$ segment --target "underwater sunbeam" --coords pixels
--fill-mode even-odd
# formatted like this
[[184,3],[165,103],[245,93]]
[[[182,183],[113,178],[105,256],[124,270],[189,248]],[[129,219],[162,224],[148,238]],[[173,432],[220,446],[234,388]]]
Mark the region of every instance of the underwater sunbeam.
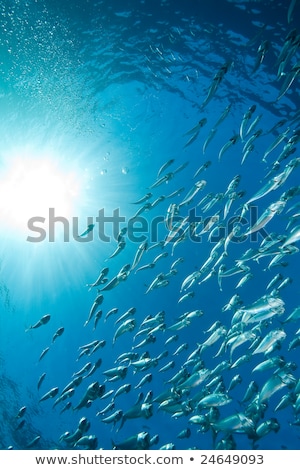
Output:
[[70,218],[74,209],[76,201],[80,192],[80,184],[79,177],[76,172],[64,167],[55,160],[55,156],[46,155],[38,158],[34,157],[17,157],[12,159],[4,170],[0,174],[0,212],[3,225],[11,231],[16,232],[24,237],[24,232],[28,232],[28,220],[34,217],[46,218],[48,214],[49,208],[55,208],[56,212],[65,217]]

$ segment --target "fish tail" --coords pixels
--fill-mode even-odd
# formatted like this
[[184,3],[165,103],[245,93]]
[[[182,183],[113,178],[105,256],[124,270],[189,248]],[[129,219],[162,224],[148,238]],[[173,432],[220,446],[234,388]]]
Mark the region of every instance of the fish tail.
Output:
[[119,432],[123,426],[125,421],[126,420],[122,417],[120,426],[119,427],[116,431],[117,432]]

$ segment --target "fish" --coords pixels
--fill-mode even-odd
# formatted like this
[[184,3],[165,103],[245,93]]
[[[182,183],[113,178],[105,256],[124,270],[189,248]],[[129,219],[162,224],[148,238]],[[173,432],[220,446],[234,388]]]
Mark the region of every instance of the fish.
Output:
[[141,432],[137,434],[130,437],[119,443],[118,444],[113,441],[112,442],[112,446],[113,450],[148,450],[150,447],[151,443],[150,436],[148,432]]
[[119,429],[119,432],[121,428],[122,429],[125,423],[128,419],[133,419],[142,418],[140,417],[147,419],[151,418],[153,415],[153,404],[151,403],[140,403],[136,405],[135,405],[127,410],[127,411],[123,412]]
[[276,418],[272,418],[263,422],[256,428],[254,440],[255,441],[263,437],[272,431],[277,432],[278,432],[280,428],[280,424]]
[[139,272],[140,271],[144,271],[146,269],[151,269],[155,267],[155,263],[152,262],[152,263],[145,264],[144,266],[140,266],[135,272],[135,274]]
[[298,164],[298,160],[297,159],[290,161],[286,166],[284,171],[278,175],[275,176],[269,180],[267,184],[256,193],[245,203],[245,207],[248,208],[249,204],[265,196],[271,191],[275,190],[284,184],[289,176],[293,170]]
[[119,285],[119,284],[127,279],[130,273],[130,265],[126,265],[125,267],[121,268],[121,269],[118,274],[111,279],[105,286],[100,289],[98,289],[99,292],[106,291],[108,291],[114,288]]
[[139,381],[139,383],[133,388],[137,389],[140,388],[147,383],[150,383],[151,382],[153,377],[151,373],[147,374]]
[[100,385],[98,381],[95,381],[88,386],[84,394],[77,405],[72,409],[74,410],[78,410],[84,407],[88,406],[88,404],[92,402],[96,399],[102,396],[105,392],[105,385],[103,384]]
[[[150,184],[149,189],[153,189],[159,186],[164,183],[168,183],[174,176],[174,172],[170,172],[163,176],[162,176],[158,179],[151,185]],[[145,209],[148,209],[151,207],[151,204],[147,204],[147,202],[145,206],[143,206],[145,211]],[[133,216],[136,217],[137,215]]]
[[290,131],[290,129],[288,126],[287,129],[279,135],[269,147],[268,147],[263,156],[262,161],[267,162],[266,157],[286,138]]
[[93,330],[95,330],[100,319],[101,319],[103,311],[102,313],[102,310],[100,310],[95,313],[94,324]]
[[248,418],[244,413],[237,413],[215,422],[211,424],[212,428],[219,433],[220,431],[228,433],[240,433],[247,434],[251,439],[255,434],[255,424],[252,419]]
[[241,403],[245,403],[245,402],[249,401],[256,396],[257,392],[258,392],[259,388],[258,384],[253,380],[249,383],[241,402]]
[[23,417],[26,412],[27,408],[28,407],[24,406],[20,408],[16,416],[14,417],[17,419],[19,419]]
[[115,333],[113,337],[113,344],[115,344],[116,340],[122,335],[127,332],[132,332],[136,325],[136,321],[133,319],[128,319],[122,323],[118,328]]
[[73,447],[83,447],[87,450],[93,450],[97,448],[98,446],[98,440],[96,436],[94,435],[89,435],[87,436],[83,436],[78,439],[73,445]]
[[46,375],[45,371],[44,373],[42,373],[38,380],[38,382],[37,386],[38,390],[39,390],[46,376]]
[[146,193],[143,197],[136,201],[131,204],[141,204],[145,202],[152,197],[153,194],[151,192],[147,192],[149,193]]
[[178,208],[182,207],[182,206],[190,204],[196,195],[200,190],[204,189],[206,185],[206,181],[204,180],[198,180],[190,190],[181,203],[179,203]]
[[50,347],[46,347],[42,352],[40,355],[39,360],[40,361],[41,361],[43,357],[47,354],[50,349]]
[[118,396],[125,393],[126,394],[130,392],[131,388],[131,386],[130,382],[119,387],[114,394],[114,399]]
[[97,416],[105,415],[106,414],[110,411],[112,411],[115,407],[115,402],[113,398],[110,403],[103,409],[97,412],[96,415]]
[[58,387],[54,387],[51,389],[40,398],[39,401],[40,402],[44,401],[50,398],[54,398],[58,393],[59,390]]
[[149,241],[145,240],[139,246],[134,257],[134,259],[131,266],[130,271],[133,271],[139,263],[140,262],[143,255],[147,250],[148,248],[148,242]]
[[223,146],[220,150],[218,156],[218,160],[220,161],[225,152],[233,145],[234,145],[238,142],[239,138],[239,136],[238,134],[234,134]]
[[117,410],[112,414],[106,417],[101,419],[102,422],[106,424],[110,424],[112,423],[114,425],[119,421],[121,420],[123,415],[123,411],[120,409],[118,410]]
[[115,381],[121,379],[123,380],[126,376],[127,375],[128,367],[124,366],[119,366],[103,371],[103,374],[109,378],[108,380],[113,381]]
[[198,124],[184,134],[184,135],[188,135],[193,134],[189,140],[188,140],[184,146],[184,148],[185,148],[192,144],[197,138],[199,134],[201,128],[207,123],[207,119],[205,117],[198,122]]
[[[253,143],[257,138],[263,135],[263,131],[262,129],[258,129],[258,130],[254,132],[252,136],[246,141],[242,151],[243,155],[249,148],[249,147],[253,147],[254,149]],[[246,136],[249,131],[249,129],[248,129],[246,134]],[[251,132],[251,126],[249,126],[250,130]]]
[[297,242],[300,240],[300,225],[293,228],[287,238],[282,245],[281,248],[284,248]]
[[175,361],[171,360],[173,361],[170,361],[159,369],[159,372],[164,372],[169,370],[175,367]]
[[41,437],[42,436],[38,435],[35,437],[25,445],[26,449],[30,449],[36,446],[36,444],[40,441]]
[[109,317],[113,315],[117,314],[119,309],[116,307],[115,307],[111,309],[106,313],[104,320],[105,323]]
[[88,228],[77,237],[77,238],[81,238],[88,234],[89,233],[94,229],[95,225],[96,224],[90,224],[86,227]]
[[246,134],[246,128],[248,124],[248,123],[256,109],[256,105],[254,104],[255,105],[251,105],[248,110],[247,110],[243,116],[243,118],[240,127],[239,134],[242,141],[243,141]]
[[280,66],[281,63],[285,61],[289,50],[290,50],[291,46],[297,35],[297,31],[296,29],[292,29],[286,36],[284,43],[276,62],[275,66]]
[[283,275],[280,273],[279,273],[275,275],[271,281],[270,281],[266,287],[266,290],[272,289],[276,284],[277,283],[279,282],[283,279]]
[[234,350],[241,345],[248,341],[252,341],[256,338],[257,334],[253,331],[249,330],[249,331],[242,332],[237,335],[230,337],[226,343],[226,349],[229,345],[230,347],[230,361],[232,361],[232,358]]
[[60,395],[55,401],[53,405],[53,408],[59,403],[62,401],[66,400],[66,399],[71,397],[73,396],[75,392],[75,388],[72,388],[68,390]]
[[297,306],[286,319],[282,321],[283,325],[285,323],[297,321],[300,319],[300,306]]
[[57,338],[61,336],[64,332],[64,327],[59,327],[61,328],[58,328],[54,334],[52,339],[52,343],[54,343],[56,339]]
[[87,326],[88,324],[91,320],[99,306],[101,305],[104,299],[104,297],[101,293],[99,294],[98,294],[91,308],[87,319],[85,323],[84,322],[84,326]]
[[280,371],[272,375],[270,379],[268,379],[262,387],[258,395],[258,399],[259,403],[263,403],[269,400],[272,395],[284,387],[288,387],[290,388],[296,385],[296,379],[291,375],[293,374],[288,374],[283,371]]
[[38,320],[35,324],[30,326],[30,327],[25,330],[25,332],[27,332],[33,329],[36,329],[42,326],[47,324],[50,320],[51,316],[50,314],[46,314]]
[[109,268],[103,268],[100,273],[98,277],[94,283],[85,285],[90,288],[88,290],[89,292],[92,288],[97,287],[102,284],[106,282],[106,278],[105,277],[108,273],[109,272]]
[[290,0],[290,2],[288,10],[287,17],[288,23],[291,23],[293,18],[293,14],[295,6],[296,6],[297,0]]
[[195,296],[195,292],[194,291],[190,291],[183,295],[178,299],[178,303],[181,303],[188,299],[193,298]]
[[296,78],[299,75],[300,71],[300,61],[298,61],[287,74],[280,90],[278,95],[275,101],[279,101],[285,94],[289,89]]
[[137,360],[133,361],[130,362],[130,364],[134,369],[134,373],[138,371],[143,371],[148,369],[152,367],[156,367],[158,363],[157,359],[148,357],[144,357]]
[[102,360],[100,357],[89,369],[87,374],[83,377],[85,379],[93,374],[102,364]]
[[274,216],[281,213],[285,207],[286,203],[287,202],[283,201],[280,200],[276,202],[271,204],[263,213],[251,228],[248,229],[244,234],[245,238],[246,237],[260,230],[266,226]]
[[136,308],[134,307],[130,307],[124,314],[115,321],[115,325],[124,321],[131,317],[131,316],[135,315],[136,311]]
[[123,239],[121,239],[118,243],[117,247],[116,248],[113,252],[105,261],[109,261],[108,260],[115,257],[125,249],[126,245],[126,241]]
[[[216,134],[217,130],[217,127],[225,120],[229,113],[231,109],[232,104],[229,104],[224,110],[223,112],[215,124],[211,129],[209,134],[203,145],[203,149],[202,150],[204,155],[208,145]],[[196,176],[195,174],[194,177]]]
[[186,428],[184,429],[180,432],[178,433],[177,438],[180,439],[187,439],[191,436],[191,432],[190,428]]
[[173,356],[175,356],[179,354],[183,351],[188,349],[189,345],[188,347],[188,343],[184,343],[180,345],[173,354]]
[[72,388],[77,387],[82,383],[83,377],[81,376],[77,376],[70,382],[65,386],[61,393],[62,394],[66,392],[66,391],[71,389]]
[[264,40],[260,45],[258,48],[257,52],[257,56],[252,70],[252,74],[255,73],[263,61],[266,53],[269,50],[270,44],[268,40]]
[[88,419],[86,417],[82,417],[79,421],[78,425],[75,431],[71,433],[69,432],[65,432],[59,439],[59,441],[63,441],[69,444],[70,445],[74,445],[84,434],[84,433],[88,431],[90,427],[90,423]]
[[162,173],[170,166],[174,163],[175,159],[171,158],[173,159],[170,159],[163,164],[160,168],[157,174],[157,178],[159,178],[161,174]]
[[206,97],[202,103],[199,109],[203,109],[211,100],[215,94],[217,90],[225,75],[233,65],[233,62],[229,61],[224,63],[216,73],[213,78],[212,82],[208,90],[207,96]]
[[82,375],[90,370],[92,366],[92,364],[93,363],[89,362],[87,363],[78,371],[73,373],[72,377],[74,377]]
[[275,329],[277,330],[271,330],[260,343],[257,347],[251,354],[266,353],[272,344],[279,341],[282,342],[286,337],[286,332],[280,329]]
[[[208,136],[203,145],[202,151],[204,155],[205,154],[208,144],[210,143],[216,134],[217,133],[217,129],[216,128],[212,128],[210,131]],[[194,176],[195,177],[199,174],[201,170],[197,172],[196,172]]]
[[223,406],[228,404],[232,402],[232,400],[228,395],[220,393],[212,393],[203,398],[199,401],[197,405],[197,409],[215,407]]

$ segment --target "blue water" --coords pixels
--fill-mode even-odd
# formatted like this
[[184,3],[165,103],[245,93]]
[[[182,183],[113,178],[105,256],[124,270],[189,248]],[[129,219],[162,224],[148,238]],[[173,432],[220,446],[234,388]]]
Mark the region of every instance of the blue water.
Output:
[[[0,413],[0,448],[26,449],[36,436],[40,436],[33,449],[75,448],[60,437],[66,432],[74,433],[82,416],[89,420],[91,427],[83,434],[97,437],[97,448],[109,449],[141,431],[160,438],[151,448],[158,449],[169,443],[176,449],[212,449],[232,435],[237,449],[299,449],[299,387],[293,393],[299,377],[299,356],[297,347],[288,349],[299,327],[299,319],[282,323],[299,305],[299,242],[294,242],[295,254],[282,257],[283,264],[268,268],[272,255],[245,262],[253,276],[243,287],[235,288],[243,273],[223,279],[221,291],[216,276],[181,292],[181,286],[186,277],[201,268],[215,245],[205,232],[197,243],[188,237],[177,245],[171,244],[144,252],[139,263],[123,283],[103,292],[102,315],[94,330],[94,317],[84,326],[97,293],[97,286],[89,291],[86,285],[95,282],[104,267],[110,268],[106,278],[111,281],[126,263],[131,265],[143,237],[151,245],[166,238],[168,231],[164,222],[160,222],[156,233],[154,224],[165,217],[170,204],[180,204],[197,180],[205,180],[206,184],[189,205],[179,207],[182,218],[207,194],[224,193],[235,175],[242,176],[237,191],[245,191],[244,196],[233,203],[225,222],[222,218],[227,196],[206,212],[197,206],[197,216],[213,216],[219,209],[226,236],[230,230],[230,218],[241,214],[242,206],[273,177],[281,173],[292,159],[299,157],[299,142],[294,143],[295,152],[280,163],[280,168],[266,177],[288,140],[299,127],[299,76],[295,79],[284,96],[277,100],[285,75],[277,79],[277,60],[288,33],[299,25],[300,7],[298,3],[288,24],[288,2],[258,1],[144,0],[55,2],[50,0],[21,2],[12,0],[1,5],[0,122],[0,179],[2,189],[8,174],[14,175],[15,162],[33,156],[36,168],[45,160],[55,162],[67,186],[67,174],[75,174],[81,186],[74,196],[72,210],[65,215],[54,204],[55,215],[68,217],[69,227],[56,223],[51,242],[48,216],[44,219],[45,240],[32,243],[26,237],[38,237],[26,226],[15,225],[10,221],[20,218],[23,210],[22,199],[33,190],[35,199],[40,199],[43,188],[35,189],[35,182],[21,193],[11,180],[11,193],[1,191],[0,328],[1,394]],[[173,411],[164,411],[155,398],[173,387],[167,383],[183,366],[192,375],[194,364],[185,364],[189,355],[209,337],[208,329],[219,320],[227,333],[197,357],[210,372],[222,361],[230,359],[230,346],[216,355],[229,338],[234,310],[222,311],[233,295],[239,293],[244,309],[267,293],[268,284],[277,273],[292,280],[276,294],[284,304],[284,312],[260,323],[244,324],[244,331],[260,326],[256,341],[281,327],[286,336],[270,354],[259,353],[237,368],[225,370],[185,391]],[[246,411],[249,402],[240,403],[251,380],[256,380],[259,394],[277,367],[260,372],[251,371],[261,362],[279,355],[294,367],[280,372],[290,374],[293,386],[284,386],[265,400],[265,410],[259,416],[249,415],[256,430],[261,423],[274,418],[278,425],[276,429],[257,439],[231,430],[217,432],[214,442],[208,408],[198,408],[193,396],[202,391],[204,396],[214,392],[221,379],[227,391],[232,378],[239,373],[242,382],[228,392],[231,402],[218,408],[219,420]],[[118,365],[116,361],[120,354],[130,351],[145,335],[135,337],[145,317],[165,311],[165,328],[154,333],[156,342],[133,350],[140,356],[146,352],[154,359],[165,350],[169,354],[147,370],[134,373],[134,366],[127,361],[127,375],[123,380],[109,381],[103,372]],[[229,270],[249,248],[258,250],[265,234],[288,235],[297,223],[299,197],[295,194],[265,227],[266,231],[228,245],[228,256],[222,261]],[[167,196],[182,187],[179,195],[165,199],[152,209],[143,213],[139,232],[125,234],[126,247],[116,256],[108,259],[117,246],[111,221],[105,224],[106,241],[99,239],[98,211],[102,209],[108,218],[118,209],[123,220],[118,229],[129,227],[128,223],[142,204],[131,204],[152,191],[151,203],[159,196]],[[96,381],[113,391],[128,382],[132,390],[115,398],[115,409],[102,416],[95,416],[113,399],[99,397],[80,410],[75,409],[90,384]],[[100,421],[119,409],[125,414],[137,401],[140,392],[145,397],[150,390],[153,394],[152,415],[149,419],[138,417],[114,426]],[[296,166],[283,185],[253,203],[252,217],[242,229],[243,234],[271,204],[279,200],[284,192],[299,185],[299,170]],[[95,363],[101,357],[102,363],[93,375],[84,379],[71,398],[52,407],[63,389],[87,362]],[[229,148],[219,161],[219,151],[239,129],[244,115],[251,105],[257,105],[249,124],[261,114],[261,119],[246,139]],[[117,327],[114,322],[131,307],[135,308],[135,329],[113,340]],[[158,273],[168,273],[173,262],[180,257],[184,258],[166,284],[145,293]],[[170,181],[149,189],[156,181],[159,169],[170,159],[175,160],[159,177],[187,163]],[[230,60],[231,65],[208,103],[201,108],[216,74]],[[204,315],[192,319],[189,325],[177,331],[168,329],[184,314],[200,309]],[[103,340],[107,343],[92,355],[79,357],[80,347],[95,340]],[[71,234],[76,222],[80,235],[90,222],[95,224],[90,240],[82,244]],[[203,154],[203,144],[228,104],[232,107]],[[243,146],[258,128],[263,134],[253,141],[254,149],[241,166]],[[288,126],[290,133],[269,155],[266,163],[261,160],[267,148]],[[270,46],[257,71],[253,72],[258,48],[266,39]],[[194,142],[185,146],[192,134],[184,135],[203,118],[207,120]],[[253,352],[248,341],[234,350],[232,360]],[[189,421],[192,416],[206,414],[209,425],[206,430]],[[163,252],[167,253],[154,268],[134,272]],[[287,61],[284,73],[288,74],[299,59],[299,47]],[[282,397],[293,392],[291,403],[281,410],[274,411]],[[48,324],[24,332],[46,314],[52,315]],[[55,398],[39,401],[53,387],[60,389]],[[153,378],[139,389],[134,388],[145,375],[151,373]],[[206,160],[212,163],[194,179],[194,173]],[[172,359],[176,365],[166,373],[158,370]],[[187,428],[192,432],[189,438],[178,439],[178,433]],[[178,304],[179,297],[191,290],[194,296]],[[173,357],[174,350],[185,342],[188,348]],[[106,312],[115,307],[119,312],[105,321]],[[52,343],[53,334],[62,326],[64,333]],[[178,333],[178,340],[165,346],[165,340]],[[36,383],[43,372],[47,373],[39,391]],[[271,132],[272,127],[283,118],[286,124]],[[23,405],[27,408],[23,418],[15,418]],[[222,376],[209,388],[205,388],[216,375]],[[48,347],[50,351],[39,361],[40,353]],[[67,400],[71,408],[60,414]],[[29,217],[44,216],[29,210]],[[12,194],[20,201],[11,206]],[[295,222],[288,226],[294,214]]]

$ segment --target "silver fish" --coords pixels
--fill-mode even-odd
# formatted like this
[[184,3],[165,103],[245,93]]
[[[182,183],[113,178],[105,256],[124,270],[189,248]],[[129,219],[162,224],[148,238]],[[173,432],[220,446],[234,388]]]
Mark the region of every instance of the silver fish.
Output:
[[255,426],[254,422],[243,413],[237,413],[227,417],[223,419],[211,424],[212,428],[216,431],[221,431],[229,433],[241,433],[246,434],[250,437],[253,437],[255,432]]
[[256,349],[254,350],[252,354],[265,353],[275,342],[279,341],[281,342],[287,337],[286,332],[280,329],[276,329],[269,332],[265,337],[260,343]]
[[40,320],[33,325],[32,325],[24,331],[26,332],[30,330],[38,328],[46,324],[50,321],[51,316],[48,314],[47,314],[40,318]]
[[232,402],[232,400],[228,395],[219,393],[212,393],[203,398],[199,401],[197,405],[197,409],[215,407],[223,406],[228,404]]
[[161,167],[158,172],[157,177],[158,178],[160,177],[161,173],[162,173],[170,166],[174,163],[175,159],[171,159],[169,160],[161,166]]
[[255,73],[263,61],[266,54],[270,46],[270,44],[268,40],[264,40],[260,45],[257,52],[257,55],[254,66],[252,70],[252,73]]
[[119,338],[122,335],[127,332],[132,332],[136,325],[136,323],[134,319],[128,319],[119,326],[114,335],[113,340],[113,345],[116,341],[118,337]]
[[146,194],[143,197],[136,201],[131,204],[141,204],[145,202],[152,197],[152,193],[150,192]]
[[145,450],[149,449],[151,445],[151,441],[150,436],[148,432],[141,432],[137,434],[130,437],[119,443],[114,443],[116,442],[112,441],[112,446],[113,450]]
[[53,388],[43,395],[39,400],[39,402],[44,401],[50,398],[54,398],[57,394],[59,390],[58,387],[55,387]]
[[244,140],[244,136],[246,135],[246,128],[248,124],[248,123],[256,109],[256,105],[251,105],[244,115],[240,126],[239,134],[242,141]]
[[61,328],[58,328],[54,334],[52,339],[52,343],[54,343],[55,340],[64,333],[64,327],[59,327]]
[[133,271],[139,263],[143,255],[148,248],[148,244],[147,239],[140,244],[134,257],[134,258],[130,271]]
[[213,97],[216,93],[217,89],[225,75],[232,66],[233,62],[229,61],[231,62],[227,62],[223,65],[221,67],[217,72],[213,78],[213,80],[209,88],[207,95],[205,99],[201,105],[201,109],[203,109]]
[[199,134],[201,128],[207,123],[207,119],[205,117],[198,122],[198,124],[184,134],[184,135],[188,135],[193,134],[191,137],[184,146],[184,148],[185,148],[192,144],[197,138]]
[[108,273],[109,272],[109,268],[103,268],[100,273],[97,279],[94,283],[85,285],[89,287],[89,292],[93,287],[97,287],[105,282],[105,277]]
[[96,311],[99,306],[100,305],[101,305],[104,299],[103,295],[101,294],[99,294],[96,298],[90,310],[88,318],[84,324],[84,326],[87,326],[88,322],[89,323]]
[[288,72],[283,83],[278,95],[275,101],[279,101],[289,89],[299,73],[300,73],[300,61],[298,61],[292,68],[290,72]]
[[225,152],[233,145],[235,145],[239,139],[239,135],[238,134],[234,134],[229,140],[230,141],[226,142],[220,150],[219,152],[218,159],[220,161]]

